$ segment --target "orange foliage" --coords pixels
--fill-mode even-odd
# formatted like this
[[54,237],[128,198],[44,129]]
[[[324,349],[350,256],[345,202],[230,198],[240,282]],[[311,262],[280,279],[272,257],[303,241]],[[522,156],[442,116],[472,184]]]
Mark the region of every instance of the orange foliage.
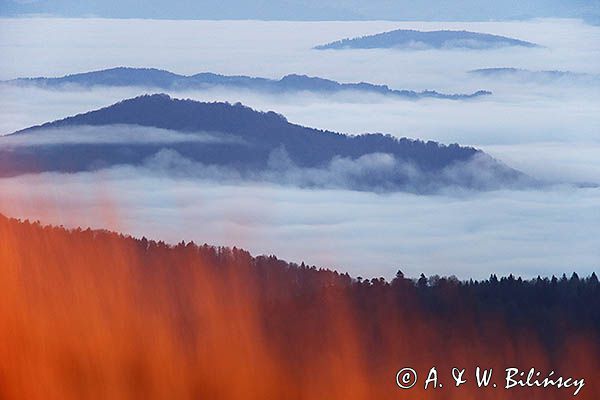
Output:
[[[272,258],[270,267],[258,270],[257,261],[243,251],[183,245],[172,247],[100,231],[72,231],[13,221],[0,216],[0,399],[287,399],[505,399],[509,398],[546,399],[572,398],[572,390],[530,389],[519,391],[474,388],[472,383],[454,389],[450,373],[452,367],[467,368],[470,379],[475,366],[500,369],[515,366],[586,377],[586,385],[577,398],[599,399],[600,368],[598,343],[584,335],[568,338],[565,346],[550,352],[527,327],[509,329],[500,317],[492,315],[480,322],[473,318],[468,306],[452,311],[450,321],[424,317],[417,298],[407,292],[403,308],[396,307],[389,291],[371,291],[361,312],[355,301],[357,287],[336,273],[307,269],[297,270]],[[396,386],[395,375],[400,368],[410,366],[419,372],[419,385],[405,392]],[[436,366],[444,388],[423,390],[424,377],[431,366]],[[297,279],[308,277],[319,284],[303,285]]]

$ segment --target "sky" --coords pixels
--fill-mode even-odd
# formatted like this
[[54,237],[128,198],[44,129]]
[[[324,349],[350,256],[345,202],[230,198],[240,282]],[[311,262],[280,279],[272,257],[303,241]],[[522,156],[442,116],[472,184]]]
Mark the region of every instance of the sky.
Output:
[[600,6],[596,0],[521,0],[517,2],[509,0],[425,0],[416,2],[408,0],[319,0],[205,0],[201,1],[187,0],[166,1],[162,0],[145,0],[142,8],[138,0],[104,0],[100,1],[54,0],[0,0],[0,15],[15,16],[36,14],[69,17],[80,17],[93,16],[109,18],[211,19],[255,19],[278,20],[369,20],[379,19],[400,20],[492,20],[523,19],[539,17],[583,18],[598,23],[600,14]]
[[[352,134],[374,132],[476,146],[504,162],[535,177],[555,183],[600,182],[600,87],[575,79],[520,81],[483,78],[467,72],[475,68],[514,67],[535,70],[560,70],[600,75],[600,28],[572,19],[544,19],[504,22],[332,22],[178,21],[35,18],[0,19],[0,79],[33,76],[52,76],[118,66],[157,67],[184,74],[210,72],[279,78],[292,72],[342,81],[386,84],[395,89],[434,90],[453,94],[490,89],[494,95],[470,101],[428,100],[410,101],[374,95],[261,95],[250,92],[226,90],[171,92],[171,96],[208,101],[238,101],[260,110],[275,110],[295,123]],[[544,190],[475,193],[449,192],[427,197],[401,193],[387,195],[339,190],[306,190],[283,184],[238,183],[167,173],[148,166],[141,168],[120,167],[94,173],[42,175],[0,179],[0,213],[72,226],[102,227],[173,242],[185,240],[243,247],[255,254],[275,254],[287,260],[327,266],[365,277],[380,276],[391,278],[399,267],[410,277],[421,273],[483,278],[492,273],[531,276],[597,271],[600,264],[600,189],[558,184]],[[36,124],[101,107],[153,90],[144,88],[44,90],[0,85],[0,133],[4,134]],[[433,29],[464,29],[503,35],[542,44],[540,49],[455,50],[380,50],[314,51],[313,46],[346,37],[376,33],[396,28]],[[91,140],[116,140],[114,136],[90,132]],[[177,140],[177,133],[169,132],[169,140]]]

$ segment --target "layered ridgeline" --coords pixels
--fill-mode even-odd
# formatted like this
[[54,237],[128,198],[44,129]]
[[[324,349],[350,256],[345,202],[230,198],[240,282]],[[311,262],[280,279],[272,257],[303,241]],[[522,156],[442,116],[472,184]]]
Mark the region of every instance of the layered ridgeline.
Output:
[[115,68],[69,75],[55,78],[42,77],[34,78],[21,78],[4,82],[19,85],[31,85],[48,88],[63,88],[73,86],[91,87],[96,86],[123,87],[137,86],[147,88],[153,88],[165,90],[201,90],[217,88],[241,89],[274,94],[305,92],[312,92],[322,94],[336,94],[342,92],[354,92],[369,93],[392,96],[410,99],[432,98],[456,100],[467,99],[491,94],[491,92],[483,90],[465,94],[446,94],[431,90],[420,91],[391,89],[386,85],[378,85],[364,82],[354,83],[343,83],[318,77],[310,77],[305,75],[291,74],[277,80],[258,77],[240,76],[229,76],[205,72],[187,76],[176,74],[168,71],[151,68],[138,68],[119,67]]
[[533,43],[508,37],[490,34],[465,31],[446,30],[430,31],[424,31],[399,29],[393,31],[353,38],[348,38],[314,47],[318,50],[335,49],[367,49],[388,48],[411,49],[452,49],[456,48],[471,49],[490,49],[503,47],[516,46],[532,48],[540,46]]
[[259,180],[310,187],[330,187],[362,190],[431,192],[447,186],[483,190],[534,184],[531,179],[474,148],[439,144],[381,134],[366,134],[354,136],[309,128],[290,123],[281,115],[271,112],[259,112],[240,104],[210,103],[173,99],[164,93],[125,100],[105,108],[33,127],[0,138],[0,173],[5,176],[31,172],[54,171],[73,172],[91,170],[124,164],[207,178]]

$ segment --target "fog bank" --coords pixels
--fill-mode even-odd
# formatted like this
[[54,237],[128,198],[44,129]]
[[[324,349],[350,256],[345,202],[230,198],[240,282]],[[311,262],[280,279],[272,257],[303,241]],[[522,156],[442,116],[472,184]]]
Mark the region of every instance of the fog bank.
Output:
[[559,187],[544,191],[500,191],[485,193],[451,193],[432,196],[423,196],[401,193],[387,195],[339,190],[309,190],[263,184],[218,184],[196,178],[158,176],[141,168],[117,168],[93,173],[63,174],[45,174],[0,180],[0,212],[16,217],[38,219],[48,223],[112,229],[175,243],[184,240],[246,248],[254,254],[273,254],[291,261],[304,261],[365,277],[381,276],[392,277],[400,267],[410,277],[421,273],[446,275],[454,274],[462,278],[485,278],[491,273],[502,275],[512,273],[526,277],[576,271],[585,275],[598,270],[600,255],[597,238],[600,234],[600,189],[578,189]]

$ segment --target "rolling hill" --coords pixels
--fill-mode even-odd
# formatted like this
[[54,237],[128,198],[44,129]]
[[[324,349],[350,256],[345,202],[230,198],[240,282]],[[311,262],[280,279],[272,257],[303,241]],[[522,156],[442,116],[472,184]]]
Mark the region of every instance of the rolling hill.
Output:
[[480,150],[455,144],[447,145],[380,134],[347,135],[305,127],[288,122],[285,117],[274,112],[259,112],[240,104],[210,103],[174,99],[163,93],[125,100],[108,107],[26,129],[0,138],[0,174],[7,175],[48,171],[77,172],[122,165],[142,166],[158,162],[177,173],[199,174],[209,166],[219,167],[223,171],[243,178],[296,184],[301,186],[336,187],[360,190],[430,192],[446,186],[483,190],[534,184],[532,179],[494,159]]
[[430,31],[424,31],[399,29],[387,32],[354,38],[348,38],[314,47],[318,50],[367,49],[405,49],[409,50],[428,49],[466,49],[479,50],[513,46],[532,48],[540,46],[533,43],[503,36],[475,32],[446,30]]

